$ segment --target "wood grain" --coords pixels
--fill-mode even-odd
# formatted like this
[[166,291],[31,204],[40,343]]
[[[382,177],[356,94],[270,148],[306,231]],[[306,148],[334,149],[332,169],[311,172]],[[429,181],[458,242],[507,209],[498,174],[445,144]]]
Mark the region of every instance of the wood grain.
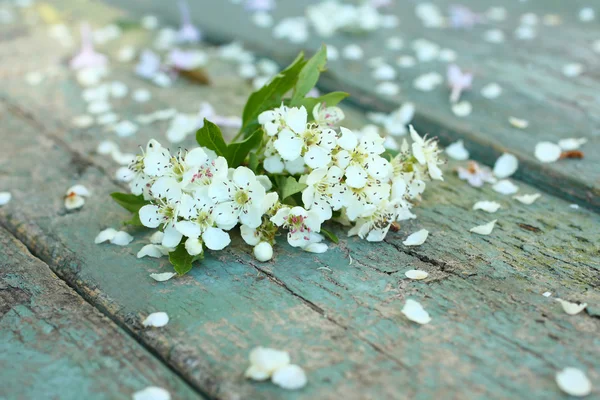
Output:
[[0,397],[4,399],[105,399],[130,398],[133,393],[149,386],[161,386],[168,390],[174,398],[189,399],[202,399],[185,382],[141,346],[124,331],[86,302],[53,273],[47,265],[30,254],[26,247],[4,229],[0,228],[0,322]]

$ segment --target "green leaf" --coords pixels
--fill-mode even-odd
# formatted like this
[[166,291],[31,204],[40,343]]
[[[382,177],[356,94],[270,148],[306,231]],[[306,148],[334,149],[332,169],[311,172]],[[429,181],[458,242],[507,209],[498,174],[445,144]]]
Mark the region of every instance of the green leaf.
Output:
[[257,147],[262,143],[263,133],[262,129],[257,129],[253,134],[243,141],[239,142],[233,143],[227,146],[227,150],[225,158],[227,159],[229,168],[235,168],[242,164],[246,157],[250,152],[253,149]]
[[145,205],[149,204],[149,201],[144,200],[143,195],[137,195],[115,192],[110,195],[120,206],[133,213],[138,213],[139,209]]
[[304,106],[310,114],[315,106],[320,103],[324,103],[328,107],[335,106],[341,102],[341,101],[349,96],[349,94],[345,92],[341,92],[337,91],[326,94],[317,98],[307,98],[301,99],[297,106]]
[[190,255],[185,248],[185,243],[183,240],[176,248],[174,251],[169,253],[169,261],[173,266],[175,270],[179,275],[183,275],[190,271],[192,267],[193,262],[202,257],[194,256]]
[[234,143],[227,145],[224,140],[220,129],[217,125],[205,119],[204,126],[197,131],[196,138],[199,145],[203,146],[215,151],[218,156],[222,156],[227,160],[229,168],[235,168],[242,164],[249,152],[254,148],[259,146],[263,137],[263,133],[262,129],[258,129],[251,135],[243,141]]
[[227,145],[224,140],[220,129],[217,125],[211,122],[204,118],[204,126],[196,131],[196,137],[197,143],[201,146],[208,148],[214,151],[219,156],[226,157],[227,151]]
[[248,167],[256,174],[258,173],[259,161],[258,155],[254,152],[251,152],[249,155],[249,160]]
[[328,230],[321,227],[320,232],[322,234],[328,238],[331,241],[336,244],[340,241],[339,240],[337,236],[332,232]]
[[300,71],[306,63],[303,52],[301,52],[293,62],[276,76],[266,85],[251,94],[244,108],[242,119],[242,126],[241,131],[248,135],[252,130],[253,126],[257,124],[256,120],[259,114],[277,106],[281,103],[284,95],[296,85]]
[[282,176],[277,176],[276,179],[278,190],[280,197],[281,201],[282,201],[291,196],[302,191],[307,185],[303,183],[299,183],[294,177],[290,176],[286,177]]
[[135,226],[144,227],[144,226],[141,222],[138,211],[134,213],[132,213],[132,215],[131,219],[123,222],[123,225]]
[[327,62],[327,49],[325,45],[322,45],[318,52],[308,60],[301,70],[298,76],[298,80],[294,89],[294,93],[292,97],[291,104],[292,106],[296,106],[317,83],[321,72],[326,70],[325,66]]

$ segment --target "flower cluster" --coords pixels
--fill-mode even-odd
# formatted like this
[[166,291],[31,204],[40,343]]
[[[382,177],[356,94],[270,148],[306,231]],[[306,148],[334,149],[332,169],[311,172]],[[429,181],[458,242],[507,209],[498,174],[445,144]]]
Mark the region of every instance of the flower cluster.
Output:
[[[370,130],[361,135],[343,127],[336,130],[335,126],[343,119],[343,112],[338,107],[323,107],[320,103],[312,111],[314,121],[308,122],[307,111],[304,107],[281,107],[263,112],[258,119],[269,138],[265,149],[264,168],[270,174],[286,173],[300,175],[299,182],[305,185],[301,195],[303,207],[281,208],[271,221],[280,226],[290,227],[289,242],[292,246],[305,247],[314,241],[307,232],[313,233],[319,225],[335,216],[340,220],[355,224],[348,235],[357,235],[370,241],[382,241],[393,223],[415,217],[411,212],[412,202],[425,190],[425,182],[430,179],[442,180],[437,142],[421,138],[411,125],[410,132],[413,141],[412,148],[404,140],[399,154],[389,160],[385,158],[384,138]],[[298,245],[300,238],[304,241],[303,245]]]
[[[338,125],[345,118],[342,110],[334,105],[347,95],[336,91],[316,99],[307,97],[314,83],[308,84],[305,77],[319,73],[327,60],[324,46],[310,61],[300,57],[265,86],[251,95],[245,108],[238,137],[243,137],[242,141],[226,143],[218,126],[205,118],[196,134],[198,147],[173,153],[152,139],[143,153],[133,160],[128,177],[132,194],[114,193],[112,198],[135,215],[129,223],[159,230],[139,254],[157,257],[167,254],[176,271],[181,274],[191,270],[193,261],[201,257],[205,249],[222,250],[231,243],[230,231],[239,225],[242,239],[252,247],[256,260],[267,261],[273,257],[273,246],[279,230],[286,230],[288,245],[313,253],[327,251],[326,237],[336,242],[336,236],[321,226],[330,219],[350,227],[348,233],[370,241],[382,241],[394,223],[416,217],[411,210],[430,180],[442,180],[440,150],[435,140],[423,138],[409,125],[412,146],[404,139],[395,155],[384,147],[385,139],[372,129],[354,131]],[[264,107],[276,97],[279,107]],[[286,99],[291,87],[294,95]]]

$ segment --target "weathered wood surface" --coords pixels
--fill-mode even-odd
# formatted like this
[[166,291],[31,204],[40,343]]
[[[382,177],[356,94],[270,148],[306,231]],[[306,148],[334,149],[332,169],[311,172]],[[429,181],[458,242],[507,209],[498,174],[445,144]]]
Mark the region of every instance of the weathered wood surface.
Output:
[[[532,206],[523,206],[488,189],[473,189],[447,171],[447,182],[433,186],[417,211],[420,217],[379,245],[345,238],[324,255],[306,255],[288,247],[283,239],[276,248],[275,261],[258,265],[236,234],[231,249],[208,257],[187,276],[164,283],[153,282],[147,274],[170,269],[166,260],[135,259],[136,252],[148,239],[139,232],[133,244],[124,248],[92,244],[96,233],[108,226],[116,227],[127,215],[107,199],[110,192],[120,189],[111,179],[116,167],[107,158],[92,154],[99,140],[116,137],[98,127],[84,131],[70,127],[71,118],[84,111],[77,86],[64,68],[35,89],[24,84],[22,74],[65,58],[68,50],[57,50],[43,28],[30,28],[1,47],[0,75],[8,79],[0,88],[1,142],[7,144],[1,166],[0,187],[13,192],[14,200],[0,210],[0,222],[90,302],[119,323],[193,385],[213,398],[448,398],[561,398],[553,378],[556,371],[568,365],[583,368],[593,382],[600,378],[598,357],[600,257],[600,216],[587,211],[570,209],[567,202],[546,195]],[[153,89],[154,99],[146,104],[117,103],[124,118],[170,106],[192,113],[200,101],[207,100],[226,115],[238,113],[249,89],[234,75],[235,68],[216,61],[207,67],[216,84],[211,88],[179,85],[169,90]],[[254,384],[243,379],[247,353],[257,344],[290,350],[293,360],[308,370],[309,386],[298,393],[285,393],[269,384]],[[67,213],[62,204],[65,190],[74,183],[83,183],[95,194],[79,212]],[[415,326],[399,313],[407,296],[420,300],[434,319],[428,326]],[[165,125],[148,126],[132,138],[118,140],[123,150],[132,151],[151,137],[164,138]],[[556,302],[541,295],[545,290],[565,299],[589,302],[588,310],[577,316],[567,316]],[[148,312],[164,310],[172,317],[166,329],[147,331],[139,323]],[[418,248],[405,248],[401,243],[406,234],[425,226],[431,233],[429,240]],[[498,199],[505,207],[494,216],[469,211],[474,201]],[[499,217],[495,233],[487,238],[470,234],[468,228]],[[134,87],[147,85],[131,76],[130,65],[113,68],[112,76]],[[403,272],[414,267],[428,271],[431,277],[423,282],[408,281]],[[120,14],[100,7],[94,15],[106,22]],[[539,191],[520,183],[523,193]],[[356,120],[364,120],[360,113],[348,111]]]
[[[600,80],[595,72],[600,55],[592,51],[592,44],[600,35],[600,25],[596,22],[583,24],[576,18],[580,9],[592,5],[586,0],[564,2],[541,0],[502,2],[498,4],[478,0],[460,1],[475,11],[483,13],[494,4],[508,9],[507,21],[482,24],[471,30],[439,29],[425,29],[415,14],[415,1],[396,1],[382,12],[398,15],[401,22],[397,29],[385,29],[360,36],[340,35],[330,38],[319,37],[313,30],[307,43],[297,44],[272,38],[272,30],[256,27],[244,6],[227,1],[202,0],[189,2],[194,20],[204,31],[208,40],[219,42],[242,40],[247,46],[284,64],[292,60],[301,49],[315,51],[322,42],[336,46],[340,50],[349,43],[361,44],[365,54],[362,61],[339,60],[329,63],[329,72],[321,79],[321,87],[331,90],[345,90],[353,95],[350,100],[368,108],[389,112],[405,101],[414,102],[418,108],[414,124],[417,129],[438,136],[444,144],[463,138],[474,159],[490,165],[504,152],[514,153],[522,163],[516,177],[560,196],[598,210],[600,210]],[[418,64],[412,68],[398,68],[398,82],[402,89],[400,95],[386,98],[375,93],[376,83],[365,61],[372,57],[380,57],[394,66],[399,55],[415,55],[410,48],[412,40],[423,38],[456,51],[458,55],[457,65],[476,74],[473,89],[462,97],[473,104],[473,113],[465,118],[458,118],[452,113],[448,99],[449,91],[443,83],[434,92],[424,93],[413,88],[415,77],[428,72],[437,72],[446,75],[446,63],[436,61]],[[590,141],[584,146],[585,160],[563,160],[550,165],[541,163],[533,156],[536,143],[543,141],[557,142],[560,138],[585,137]],[[113,4],[131,10],[136,14],[155,13],[170,24],[178,24],[178,9],[161,0],[106,0]],[[513,34],[525,12],[538,15],[537,37],[530,41],[515,39]],[[316,3],[310,0],[279,2],[274,14],[276,22],[285,17],[303,16],[306,5]],[[504,88],[501,97],[494,101],[483,98],[478,91],[489,82],[497,82]],[[506,41],[500,44],[491,44],[483,40],[483,31],[497,27],[505,33]],[[574,62],[583,63],[587,72],[576,78],[566,78],[562,73],[563,66]],[[405,40],[405,49],[392,51],[385,47],[386,39],[395,35]],[[554,27],[542,25],[542,17],[549,14],[556,14],[563,20],[561,25]],[[523,130],[511,126],[507,120],[512,116],[530,121],[529,129]],[[454,0],[432,1],[445,13]]]
[[120,328],[85,301],[54,274],[46,264],[31,255],[25,246],[4,229],[0,229],[0,342],[0,399],[125,399],[148,386],[161,386],[167,388],[178,399],[198,399],[203,398],[196,393],[182,380]]

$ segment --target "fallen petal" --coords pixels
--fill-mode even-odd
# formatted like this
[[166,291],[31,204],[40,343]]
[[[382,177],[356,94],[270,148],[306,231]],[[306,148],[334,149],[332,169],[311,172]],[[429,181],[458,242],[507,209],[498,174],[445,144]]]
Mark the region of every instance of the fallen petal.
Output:
[[500,180],[492,186],[493,190],[499,193],[506,195],[514,194],[514,193],[518,192],[519,188],[510,181],[508,180]]
[[571,315],[575,315],[581,312],[582,311],[587,307],[587,303],[584,303],[580,304],[574,303],[558,298],[556,298],[556,302],[557,300],[561,305],[563,309],[567,314]]
[[115,234],[115,236],[109,241],[113,244],[120,246],[125,246],[129,244],[133,241],[134,238],[129,233],[122,231],[120,231]]
[[425,229],[421,230],[411,234],[407,238],[403,243],[406,246],[415,246],[423,244],[426,240],[428,236],[429,232]]
[[463,161],[469,159],[469,153],[464,146],[464,142],[462,140],[458,140],[458,141],[451,144],[445,149],[446,154],[451,158],[456,160]]
[[547,163],[555,162],[560,158],[562,151],[561,147],[559,145],[549,142],[539,142],[535,148],[535,156],[540,162]]
[[307,384],[307,379],[306,375],[304,371],[301,367],[291,364],[293,365],[288,365],[275,371],[272,377],[272,382],[277,385],[285,389],[290,390],[295,390],[303,388]]
[[576,368],[568,367],[556,373],[556,383],[562,391],[572,396],[581,397],[589,395],[593,389],[590,381],[587,377],[584,372]]
[[523,204],[529,205],[533,203],[540,197],[541,197],[541,194],[537,193],[535,194],[528,194],[516,196],[512,197]]
[[405,272],[405,276],[411,279],[416,280],[420,280],[425,279],[427,278],[429,274],[427,272],[419,270],[410,270]]
[[499,203],[492,201],[479,201],[474,204],[473,209],[474,210],[481,210],[485,211],[489,213],[494,213],[501,207],[500,203]]
[[150,277],[154,279],[155,281],[162,282],[166,281],[172,278],[178,274],[170,272],[166,272],[164,273],[154,273],[150,274]]
[[405,304],[401,311],[408,319],[414,322],[421,324],[425,324],[430,323],[431,319],[428,313],[424,309],[420,303],[416,301],[411,299],[407,299]]
[[171,398],[170,393],[166,390],[160,387],[150,386],[140,391],[136,392],[132,395],[133,400],[170,400]]
[[168,315],[164,312],[156,312],[151,314],[141,323],[145,327],[162,327],[166,325],[169,321],[169,319]]
[[111,228],[107,228],[99,233],[94,240],[95,244],[99,244],[104,242],[106,241],[110,241],[114,238],[117,233],[116,229]]
[[493,230],[497,220],[494,220],[490,222],[489,223],[471,228],[470,231],[471,232],[483,235],[487,235],[491,234],[492,230]]
[[518,160],[513,154],[505,153],[496,160],[493,171],[495,176],[501,179],[507,178],[514,174],[518,168]]

